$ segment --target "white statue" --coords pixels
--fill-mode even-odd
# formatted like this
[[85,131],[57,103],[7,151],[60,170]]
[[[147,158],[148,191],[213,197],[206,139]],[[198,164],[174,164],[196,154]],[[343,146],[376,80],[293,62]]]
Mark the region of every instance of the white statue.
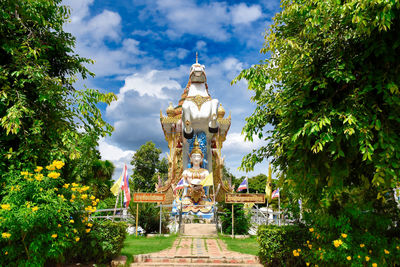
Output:
[[192,167],[187,169],[183,171],[182,176],[185,182],[183,194],[183,204],[186,205],[202,202],[204,205],[204,201],[208,201],[208,186],[203,187],[202,182],[209,174],[208,170],[201,167],[203,160],[203,154],[199,146],[199,144],[196,137],[193,148],[191,152],[190,156]]
[[[207,145],[207,168],[210,172],[212,169],[212,155],[210,145],[213,134],[218,132],[217,115],[217,110],[219,102],[217,99],[212,99],[208,92],[206,83],[205,66],[198,63],[197,53],[196,56],[196,63],[191,66],[190,73],[190,85],[187,96],[182,105],[182,122],[183,126],[182,128],[185,139],[192,139],[195,134],[202,132],[206,133]],[[188,153],[189,149],[189,143],[185,140],[183,146],[183,151]],[[185,155],[183,158],[183,165],[186,169],[188,159]]]

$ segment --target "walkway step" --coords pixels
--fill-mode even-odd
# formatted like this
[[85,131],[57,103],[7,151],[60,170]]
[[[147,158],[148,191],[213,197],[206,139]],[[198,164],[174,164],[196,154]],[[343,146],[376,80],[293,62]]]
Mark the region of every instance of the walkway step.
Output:
[[144,254],[134,256],[134,262],[129,266],[201,266],[236,266],[251,267],[253,266],[262,267],[257,256],[230,251],[227,248],[224,242],[215,238],[189,238],[184,236],[175,240],[173,247],[156,253]]
[[217,234],[216,225],[214,224],[194,223],[190,224],[184,224],[183,227],[183,236],[200,237],[217,237]]

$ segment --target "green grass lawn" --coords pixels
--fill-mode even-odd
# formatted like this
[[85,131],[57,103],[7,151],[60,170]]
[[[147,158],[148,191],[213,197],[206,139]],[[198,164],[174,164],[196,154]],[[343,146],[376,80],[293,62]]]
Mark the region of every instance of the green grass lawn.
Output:
[[257,255],[259,249],[259,245],[258,244],[255,236],[253,237],[241,239],[237,238],[233,239],[231,237],[225,236],[220,235],[219,238],[227,244],[227,248],[232,251],[254,255]]
[[172,235],[168,237],[160,236],[152,237],[148,237],[150,238],[138,236],[137,238],[134,234],[129,236],[125,240],[124,245],[122,249],[121,254],[128,257],[128,263],[131,263],[133,259],[132,255],[144,254],[161,251],[167,248],[170,248],[177,237],[177,235]]

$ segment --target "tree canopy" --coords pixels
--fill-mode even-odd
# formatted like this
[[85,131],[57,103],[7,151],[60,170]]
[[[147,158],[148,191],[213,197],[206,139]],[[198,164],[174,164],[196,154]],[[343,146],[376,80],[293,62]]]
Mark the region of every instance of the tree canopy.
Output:
[[[250,90],[255,91],[252,99],[257,105],[253,114],[247,118],[243,131],[249,141],[256,135],[267,140],[269,144],[244,157],[242,167],[249,170],[266,157],[272,158],[275,169],[280,171],[284,188],[290,189],[298,199],[303,199],[304,210],[309,212],[305,219],[317,226],[330,228],[331,235],[327,234],[327,240],[340,231],[365,231],[373,229],[375,238],[389,229],[395,228],[399,212],[393,200],[393,189],[399,185],[400,163],[400,90],[400,34],[400,5],[398,1],[365,0],[333,1],[291,1],[283,0],[281,12],[275,15],[273,25],[266,31],[264,48],[260,51],[269,56],[265,61],[241,72],[235,80],[246,79]],[[381,263],[385,261],[377,251],[375,256]],[[264,130],[267,124],[274,126],[271,130]],[[331,263],[342,259],[334,255]],[[379,238],[381,243],[390,240]]]
[[131,164],[133,167],[133,173],[131,176],[133,184],[132,188],[136,191],[145,192],[151,192],[155,191],[155,183],[158,183],[158,175],[162,178],[167,175],[168,171],[168,164],[165,158],[160,159],[161,149],[157,148],[152,141],[148,141],[137,150],[132,158]]
[[66,6],[61,5],[61,0],[49,1],[45,0],[19,1],[6,0],[0,2],[0,125],[0,154],[2,158],[0,162],[0,172],[28,164],[37,165],[44,165],[51,159],[71,160],[80,158],[84,151],[81,139],[86,139],[92,147],[96,148],[98,137],[111,133],[112,127],[103,120],[100,111],[96,105],[101,102],[109,103],[115,99],[115,95],[111,93],[103,93],[93,89],[75,89],[73,84],[80,76],[84,79],[89,75],[93,75],[84,65],[93,61],[79,56],[74,53],[75,38],[63,30],[63,25],[68,19],[69,11]]

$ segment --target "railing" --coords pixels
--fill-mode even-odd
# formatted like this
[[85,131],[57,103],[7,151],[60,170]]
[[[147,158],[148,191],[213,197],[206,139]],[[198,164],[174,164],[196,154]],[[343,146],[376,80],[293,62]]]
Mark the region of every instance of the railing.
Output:
[[134,220],[134,216],[129,213],[127,208],[118,208],[116,209],[99,209],[90,215],[90,219],[97,218],[95,219],[100,219],[113,220],[117,219],[125,221],[130,220]]

